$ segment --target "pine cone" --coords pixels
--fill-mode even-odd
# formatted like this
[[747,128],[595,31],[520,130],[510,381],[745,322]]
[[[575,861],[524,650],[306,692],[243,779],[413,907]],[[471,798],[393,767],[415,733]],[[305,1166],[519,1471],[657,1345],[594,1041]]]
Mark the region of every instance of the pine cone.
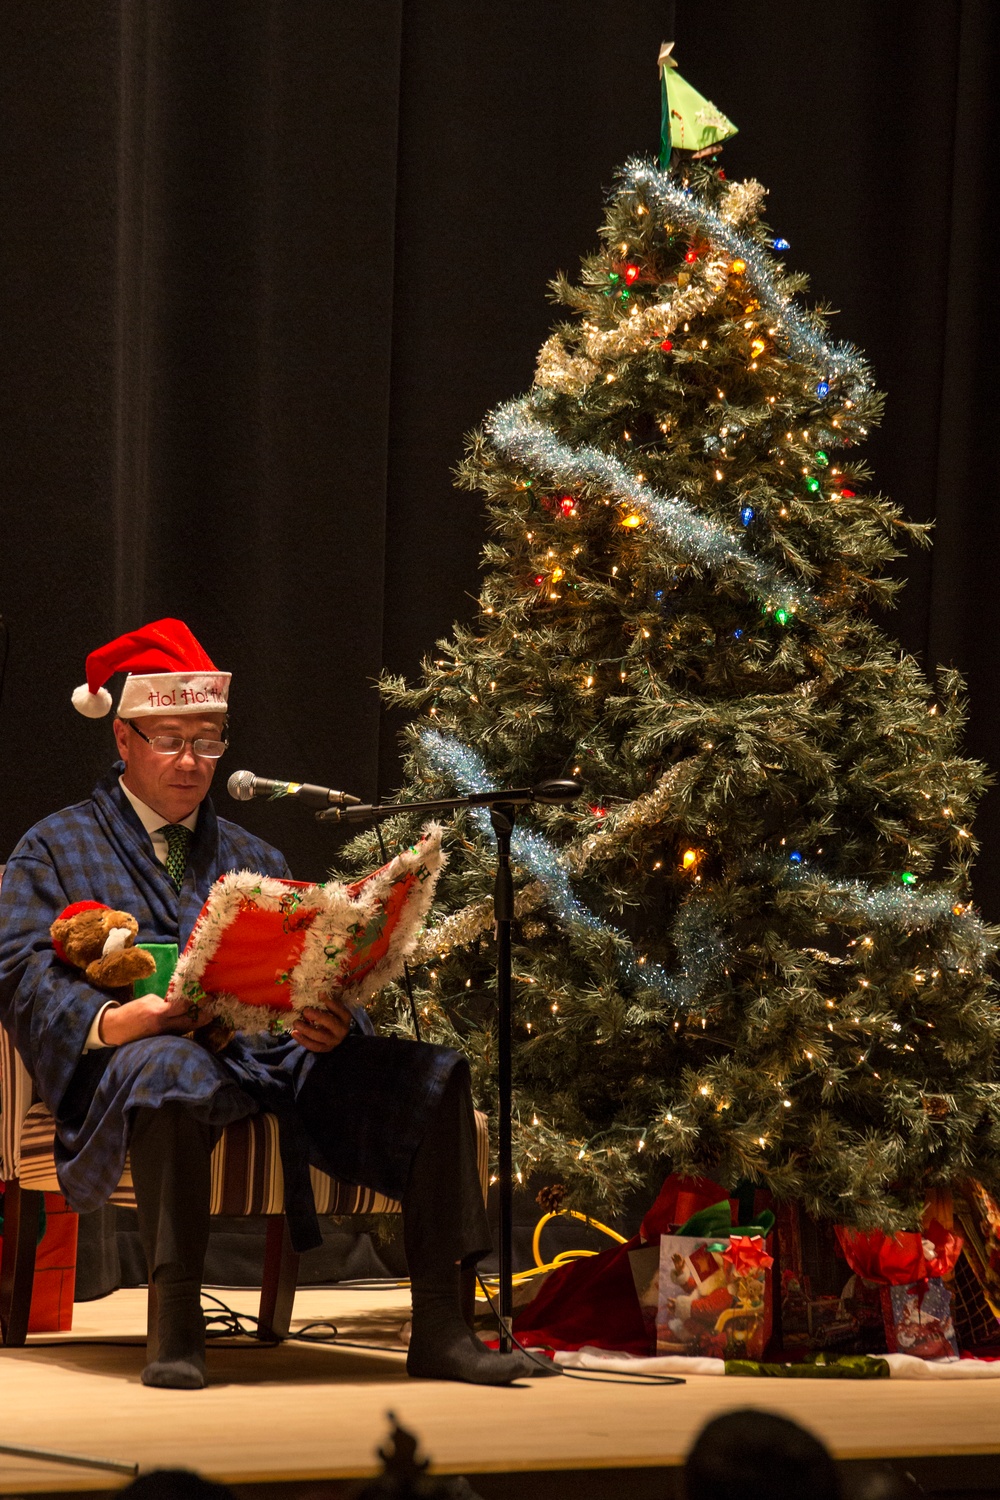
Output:
[[951,1107],[949,1101],[945,1096],[935,1095],[922,1095],[921,1100],[925,1113],[932,1119],[945,1119],[951,1112]]
[[567,1187],[559,1182],[540,1189],[536,1195],[536,1202],[545,1213],[557,1213],[568,1193]]

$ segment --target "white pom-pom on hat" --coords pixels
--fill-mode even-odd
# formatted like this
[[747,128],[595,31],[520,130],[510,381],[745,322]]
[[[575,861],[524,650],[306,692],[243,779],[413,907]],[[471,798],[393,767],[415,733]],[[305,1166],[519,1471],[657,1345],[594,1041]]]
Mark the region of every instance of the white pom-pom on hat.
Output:
[[96,693],[91,693],[86,682],[74,689],[71,698],[72,704],[77,711],[87,717],[94,718],[104,717],[110,712],[113,700],[111,695],[106,688],[100,687]]

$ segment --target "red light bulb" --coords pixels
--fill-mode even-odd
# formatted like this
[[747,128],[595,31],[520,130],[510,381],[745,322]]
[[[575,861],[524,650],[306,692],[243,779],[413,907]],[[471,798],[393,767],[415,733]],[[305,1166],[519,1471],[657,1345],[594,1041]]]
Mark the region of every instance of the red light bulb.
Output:
[[533,580],[536,587],[540,587],[545,582],[544,575],[536,575]]
[[840,495],[844,498],[855,498],[856,492],[849,488],[843,488]]
[[625,279],[628,285],[632,285],[638,278],[641,270],[637,264],[631,263],[626,265],[625,270]]
[[573,497],[569,496],[562,496],[559,502],[559,507],[563,516],[569,516],[574,514],[576,510],[576,503]]
[[690,264],[695,262],[698,258],[698,252],[693,249],[689,249],[685,255],[685,261]]
[[665,352],[670,352],[674,346],[670,339],[664,339],[660,344],[660,348]]

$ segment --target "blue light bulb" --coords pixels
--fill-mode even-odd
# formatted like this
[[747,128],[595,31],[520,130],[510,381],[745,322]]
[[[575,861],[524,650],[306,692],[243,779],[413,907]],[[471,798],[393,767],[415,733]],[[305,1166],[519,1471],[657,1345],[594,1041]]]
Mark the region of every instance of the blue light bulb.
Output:
[[733,631],[734,638],[738,639],[742,638],[743,632],[740,628]]
[[755,516],[755,512],[752,506],[746,505],[740,510],[740,519],[744,527],[749,527]]
[[817,385],[816,390],[817,394],[821,399],[826,397],[829,393],[830,387],[828,381],[822,379]]
[[803,856],[797,851],[793,851],[789,856],[790,863],[801,864],[803,860]]
[[782,237],[780,237],[773,242],[773,248],[777,251],[785,251],[791,248],[788,241]]

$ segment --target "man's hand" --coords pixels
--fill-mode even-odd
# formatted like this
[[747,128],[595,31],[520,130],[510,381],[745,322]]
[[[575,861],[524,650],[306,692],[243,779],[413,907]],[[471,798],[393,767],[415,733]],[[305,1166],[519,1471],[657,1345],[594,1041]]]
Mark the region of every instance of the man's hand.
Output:
[[130,1041],[155,1035],[183,1033],[191,1030],[194,1024],[186,1008],[181,1010],[155,994],[147,994],[104,1011],[100,1026],[101,1039],[110,1046],[118,1046]]
[[305,1009],[291,1030],[291,1035],[307,1050],[318,1053],[331,1051],[343,1041],[349,1030],[352,1018],[348,1009],[334,996],[324,998],[322,1005]]

